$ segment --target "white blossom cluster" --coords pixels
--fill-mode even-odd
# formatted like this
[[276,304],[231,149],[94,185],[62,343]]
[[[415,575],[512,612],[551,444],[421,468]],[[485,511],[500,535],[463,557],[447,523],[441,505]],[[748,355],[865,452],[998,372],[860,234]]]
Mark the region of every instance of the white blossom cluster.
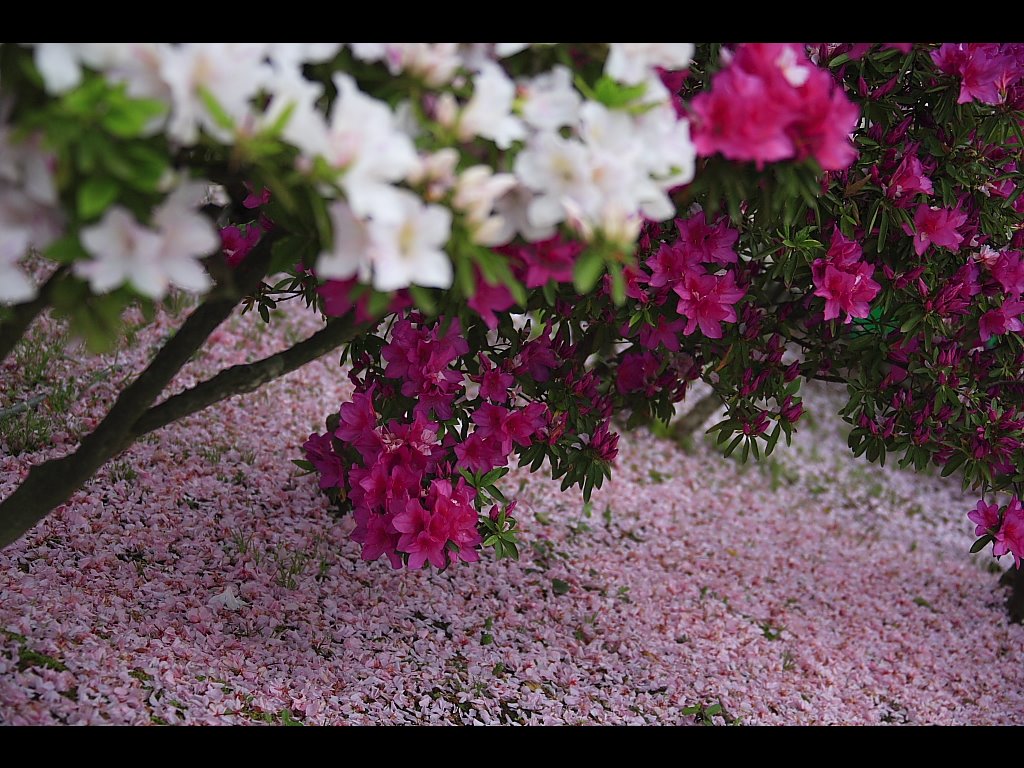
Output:
[[[125,86],[130,96],[158,100],[167,110],[146,129],[164,133],[175,146],[193,146],[204,134],[227,146],[276,124],[289,111],[281,138],[299,150],[298,169],[311,169],[318,157],[337,172],[337,192],[325,188],[335,241],[316,261],[317,275],[328,279],[356,277],[382,291],[417,285],[445,288],[453,283],[450,241],[457,230],[482,247],[502,245],[519,235],[530,241],[547,237],[564,225],[586,238],[600,237],[627,246],[634,241],[643,217],[663,221],[675,213],[667,191],[692,179],[695,158],[687,121],[678,117],[656,69],[685,69],[694,51],[691,44],[610,43],[604,74],[625,86],[645,85],[642,97],[622,108],[610,108],[580,91],[571,70],[562,64],[533,77],[512,80],[501,61],[545,43],[349,43],[349,53],[361,61],[382,63],[391,74],[410,76],[421,86],[396,108],[364,91],[348,73],[335,73],[336,96],[327,115],[318,105],[325,87],[304,77],[303,64],[332,60],[346,44],[156,44],[34,43],[33,56],[48,93],[57,96],[81,84],[85,67]],[[159,299],[171,285],[202,292],[210,283],[198,260],[215,250],[219,241],[209,221],[197,213],[198,187],[187,183],[173,191],[148,224],[139,223],[125,208],[114,205],[98,223],[84,229],[80,240],[92,258],[73,267],[97,293],[129,283],[142,294]],[[40,249],[60,233],[50,168],[27,147],[10,150],[0,132],[0,302],[11,303],[31,298],[34,288],[16,264],[29,245]],[[210,113],[210,98],[220,109]]]

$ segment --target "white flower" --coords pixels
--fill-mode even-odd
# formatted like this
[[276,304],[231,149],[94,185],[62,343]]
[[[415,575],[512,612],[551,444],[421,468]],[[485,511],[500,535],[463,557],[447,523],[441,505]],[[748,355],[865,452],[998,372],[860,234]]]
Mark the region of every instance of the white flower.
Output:
[[526,132],[521,120],[512,114],[512,107],[515,96],[515,84],[495,62],[485,61],[479,74],[474,77],[474,87],[472,97],[460,114],[458,121],[458,134],[460,139],[466,141],[478,135],[493,140],[500,149],[508,149],[513,141],[525,138]]
[[286,110],[290,109],[291,113],[282,131],[282,138],[297,148],[305,155],[312,157],[326,150],[328,129],[325,117],[315,104],[323,92],[323,85],[305,79],[296,67],[284,67],[269,77],[264,89],[272,97],[267,109],[260,119],[260,127],[268,127],[276,123]]
[[88,281],[94,293],[106,293],[128,282],[140,293],[154,299],[163,298],[171,284],[192,292],[204,292],[212,283],[198,260],[216,250],[220,241],[210,221],[194,210],[195,206],[206,192],[206,184],[192,181],[179,187],[154,211],[156,230],[139,224],[129,211],[120,206],[111,206],[99,223],[81,230],[81,243],[94,259],[73,264],[75,273]]
[[597,190],[593,187],[589,153],[586,147],[576,139],[567,139],[555,133],[544,132],[529,139],[525,148],[516,158],[514,169],[516,175],[524,185],[537,193],[529,205],[528,220],[533,227],[550,227],[565,220],[566,214],[563,203],[564,199],[575,199],[582,208],[589,209],[591,200],[597,198]]
[[489,166],[478,165],[467,169],[460,174],[453,198],[453,206],[464,213],[473,241],[479,244],[493,247],[508,242],[513,233],[501,215],[495,215],[493,211],[496,201],[518,184],[514,175],[506,173],[495,173]]
[[199,260],[215,251],[220,246],[220,239],[211,221],[205,216],[197,212],[196,208],[207,195],[208,184],[192,181],[179,186],[154,213],[154,220],[161,238],[161,245],[158,255],[159,262],[170,283],[185,290],[198,293],[206,292],[213,284]]
[[0,305],[7,305],[20,303],[32,300],[36,295],[37,290],[35,284],[25,273],[20,270],[15,262],[8,262],[0,255]]
[[540,228],[530,223],[528,213],[530,207],[535,197],[534,193],[522,185],[517,185],[501,197],[495,203],[495,211],[501,218],[506,228],[499,234],[494,235],[501,242],[509,242],[518,232],[526,241],[535,242],[551,238],[555,233],[555,225],[549,225]]
[[575,126],[578,121],[582,99],[574,87],[572,74],[568,68],[558,65],[550,71],[525,82],[522,86],[522,113],[524,121],[529,125],[539,130],[555,131],[564,126]]
[[249,604],[235,595],[234,589],[233,585],[228,585],[223,592],[211,597],[207,604],[212,610],[219,610],[223,609],[231,611],[236,611]]
[[434,205],[426,205],[415,195],[403,190],[394,190],[392,205],[385,215],[371,220],[369,226],[373,267],[373,285],[379,291],[389,291],[406,287],[414,283],[421,286],[447,288],[452,285],[453,273],[451,261],[443,249],[449,238],[451,226],[451,213],[448,209]]
[[197,142],[200,127],[220,141],[229,142],[233,132],[220,126],[208,110],[201,95],[203,91],[210,95],[236,126],[245,123],[250,116],[250,102],[270,76],[272,70],[263,62],[266,52],[266,45],[249,43],[190,43],[163,48],[160,66],[161,76],[170,88],[173,105],[167,131],[171,138],[186,146]]
[[368,282],[372,274],[369,233],[365,222],[356,218],[348,204],[341,200],[336,200],[327,207],[332,224],[334,241],[332,251],[320,253],[316,266],[317,275],[329,279],[347,279],[357,274],[360,282]]
[[333,79],[339,91],[332,109],[324,155],[329,164],[345,170],[341,183],[353,211],[360,217],[373,216],[390,202],[391,182],[400,181],[417,169],[419,162],[412,140],[397,127],[395,115],[386,104],[370,97],[360,91],[351,77],[337,73]]
[[530,47],[531,43],[495,43],[494,52],[500,58],[510,57]]
[[693,43],[609,43],[610,51],[605,64],[605,73],[614,79],[627,84],[633,85],[648,81],[658,66],[668,70],[678,70],[686,68],[692,59],[694,48]]
[[155,232],[139,224],[128,210],[118,205],[109,208],[100,222],[82,230],[80,237],[82,245],[95,259],[74,263],[74,273],[88,281],[94,293],[107,293],[129,281],[139,293],[152,298],[161,298],[166,294],[169,279],[160,268],[158,258],[162,240]]

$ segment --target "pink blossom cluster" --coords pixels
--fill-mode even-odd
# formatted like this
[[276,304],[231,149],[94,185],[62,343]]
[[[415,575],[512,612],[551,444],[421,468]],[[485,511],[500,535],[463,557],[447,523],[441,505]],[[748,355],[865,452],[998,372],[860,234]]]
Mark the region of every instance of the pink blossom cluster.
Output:
[[1000,507],[997,503],[987,504],[983,499],[978,502],[976,509],[969,512],[968,517],[971,521],[976,523],[975,535],[991,537],[993,541],[992,555],[998,558],[1008,553],[1012,555],[1015,565],[1019,569],[1024,558],[1024,506],[1019,498],[1014,496],[1007,505]]
[[[664,303],[669,289],[677,295],[676,312],[685,319],[685,325],[680,324],[683,335],[689,336],[699,327],[705,337],[715,339],[722,337],[722,322],[737,322],[736,305],[747,292],[737,284],[735,270],[723,268],[729,264],[736,264],[738,259],[735,248],[739,233],[730,227],[726,218],[722,216],[711,225],[703,211],[687,219],[675,219],[679,239],[663,243],[646,263],[651,274],[648,279],[642,272],[635,277],[635,284],[640,285],[646,282],[652,290],[647,300],[656,306]],[[660,341],[670,348],[673,343],[665,334],[678,331],[675,323],[658,325],[642,342],[654,348]]]
[[[363,559],[371,561],[385,554],[393,567],[419,568],[428,563],[440,570],[457,561],[474,562],[480,559],[476,549],[481,543],[478,509],[485,501],[459,470],[479,479],[495,468],[505,468],[515,447],[527,448],[536,440],[550,438],[550,413],[545,403],[522,401],[513,385],[516,376],[526,374],[541,381],[557,364],[547,335],[528,343],[517,357],[497,366],[481,354],[478,373],[470,376],[456,363],[470,351],[457,319],[430,322],[413,312],[396,321],[380,354],[384,364],[378,375],[368,370],[350,400],[340,406],[336,425],[326,434],[311,434],[304,447],[307,462],[318,472],[321,489],[334,489],[340,498],[351,505],[357,525],[351,537],[362,545]],[[467,399],[466,382],[476,383],[477,396]],[[403,397],[408,407],[395,404]]]
[[1016,106],[1024,95],[1021,86],[1021,79],[1024,74],[1024,45],[1017,43],[945,43],[930,54],[941,72],[961,78],[961,86],[958,103],[962,104],[976,100],[989,105],[998,105],[1010,101]]
[[869,304],[880,292],[881,286],[871,278],[875,268],[862,260],[862,248],[858,243],[845,237],[836,226],[826,257],[817,259],[812,263],[812,276],[816,289],[814,294],[825,299],[824,320],[838,319],[841,311],[846,313],[846,323],[850,323],[853,318],[863,318],[869,315]]
[[826,170],[842,170],[857,157],[850,138],[860,113],[829,73],[813,64],[802,46],[785,43],[750,43],[739,45],[723,59],[725,67],[713,76],[710,90],[699,94],[692,101],[694,143],[699,155],[710,156],[720,152],[729,159],[755,162],[759,169],[769,162],[812,157]]

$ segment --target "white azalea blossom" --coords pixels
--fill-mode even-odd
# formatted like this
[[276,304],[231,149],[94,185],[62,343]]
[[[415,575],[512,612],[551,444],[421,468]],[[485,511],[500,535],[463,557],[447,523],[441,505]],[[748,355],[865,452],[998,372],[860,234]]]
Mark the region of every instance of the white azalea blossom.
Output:
[[646,82],[655,71],[656,66],[669,70],[680,70],[689,66],[695,49],[693,43],[609,43],[609,55],[605,65],[605,74],[623,83],[634,85]]
[[424,205],[417,195],[399,190],[394,193],[394,204],[387,216],[373,219],[369,223],[371,257],[373,264],[373,285],[377,290],[388,291],[406,287],[413,284],[429,287],[448,288],[452,285],[453,271],[451,261],[444,248],[450,236],[452,215],[448,209],[437,205]]
[[401,180],[417,169],[419,162],[412,140],[398,128],[395,115],[386,104],[370,97],[359,90],[354,80],[346,75],[337,75],[335,79],[338,95],[333,106],[325,141],[324,156],[332,166],[345,170],[340,182],[353,209],[359,216],[371,216],[388,207],[392,198],[392,183]]
[[333,249],[321,253],[316,264],[316,272],[322,277],[329,279],[348,279],[356,274],[361,282],[369,282],[372,275],[372,263],[370,255],[370,236],[366,223],[355,216],[347,203],[342,200],[336,200],[328,206],[333,232]]
[[168,136],[185,146],[196,143],[201,128],[222,142],[230,143],[233,132],[221,126],[207,108],[202,93],[207,93],[236,125],[245,123],[251,114],[250,101],[270,77],[271,69],[263,60],[266,54],[266,44],[240,43],[189,43],[166,48],[160,64],[161,76],[170,88],[172,103],[172,111],[167,127]]
[[554,131],[566,126],[573,126],[578,122],[582,98],[573,85],[573,75],[565,66],[556,66],[549,72],[538,76],[521,84],[522,115],[525,122],[535,129]]
[[94,293],[107,293],[129,282],[139,293],[154,299],[163,298],[171,285],[193,292],[203,292],[212,285],[198,259],[208,255],[220,245],[220,240],[208,219],[195,211],[195,205],[206,192],[206,184],[190,183],[177,188],[154,213],[155,229],[140,224],[129,211],[118,205],[110,207],[99,223],[81,230],[81,243],[94,259],[75,263],[74,268],[76,274],[89,282]]
[[515,84],[495,62],[487,62],[479,74],[474,77],[473,95],[461,113],[457,123],[459,136],[463,141],[478,136],[493,140],[500,149],[508,149],[514,141],[526,137],[525,129],[520,119],[511,113],[515,94]]
[[464,213],[474,242],[488,246],[496,246],[506,243],[511,237],[510,228],[501,215],[494,212],[494,207],[497,200],[518,184],[514,175],[506,173],[494,173],[490,166],[478,165],[467,169],[460,174],[455,190],[453,201],[454,207]]

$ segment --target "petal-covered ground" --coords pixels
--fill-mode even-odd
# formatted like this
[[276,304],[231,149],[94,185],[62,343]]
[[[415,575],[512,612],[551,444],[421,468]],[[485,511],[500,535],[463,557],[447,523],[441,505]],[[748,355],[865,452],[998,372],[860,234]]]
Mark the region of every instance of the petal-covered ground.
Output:
[[[850,457],[832,393],[808,391],[809,422],[792,446],[761,465],[745,466],[721,458],[699,438],[690,454],[642,430],[622,438],[616,474],[586,510],[577,496],[538,476],[510,474],[507,491],[520,490],[521,561],[492,560],[439,572],[392,572],[384,562],[364,563],[347,536],[353,523],[330,517],[313,481],[290,464],[303,440],[343,398],[348,385],[333,355],[248,396],[238,397],[144,439],[108,465],[64,507],[0,555],[0,723],[692,723],[1024,723],[1024,625],[1009,626],[991,557],[967,554],[973,538],[965,515],[975,502],[950,481],[875,467]],[[0,410],[45,393],[42,404],[0,420],[0,498],[9,494],[34,461],[69,450],[76,436],[93,425],[116,391],[176,325],[164,315],[156,325],[139,328],[117,354],[80,364],[54,324],[44,323],[0,370]],[[223,366],[262,356],[313,331],[315,319],[290,311],[264,332],[253,317],[234,318],[175,384],[178,389]]]

